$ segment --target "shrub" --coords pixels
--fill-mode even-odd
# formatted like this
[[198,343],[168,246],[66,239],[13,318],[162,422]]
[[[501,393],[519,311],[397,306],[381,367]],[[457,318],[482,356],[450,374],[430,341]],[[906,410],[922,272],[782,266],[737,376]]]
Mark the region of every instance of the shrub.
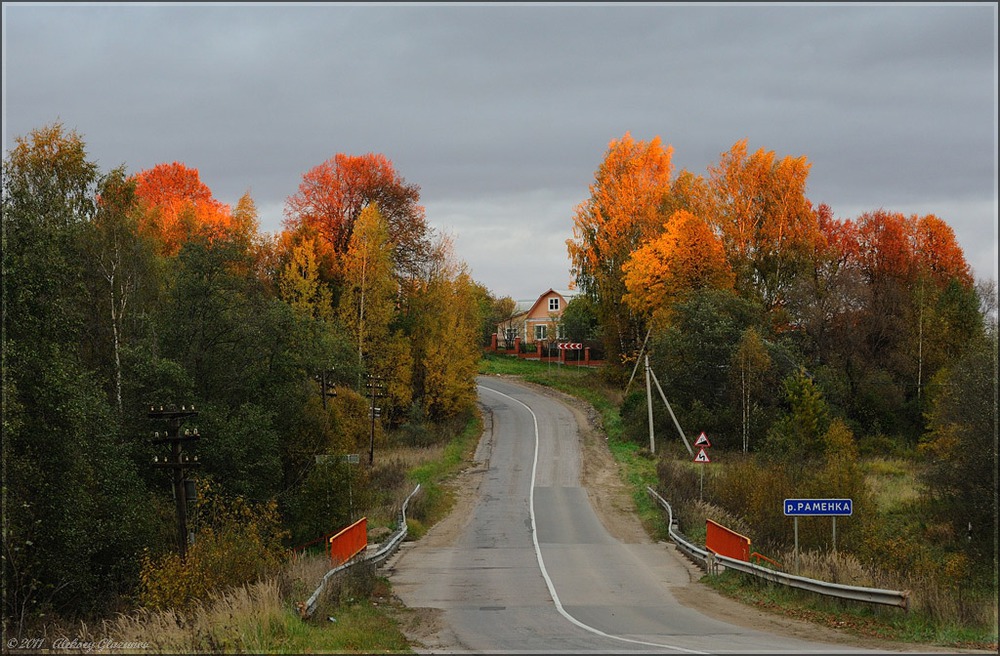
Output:
[[197,508],[202,517],[193,545],[188,546],[186,559],[182,561],[177,552],[154,556],[147,550],[143,555],[140,577],[140,601],[147,608],[156,609],[188,607],[194,602],[226,589],[254,582],[277,571],[285,558],[286,552],[281,543],[284,536],[275,501],[251,506],[239,497],[228,501],[207,486],[203,488]]

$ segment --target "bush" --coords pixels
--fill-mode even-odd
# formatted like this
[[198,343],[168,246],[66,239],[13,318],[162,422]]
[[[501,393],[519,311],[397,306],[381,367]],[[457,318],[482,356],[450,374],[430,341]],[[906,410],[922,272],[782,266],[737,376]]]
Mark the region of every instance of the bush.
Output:
[[661,493],[672,505],[697,500],[699,496],[700,484],[699,474],[685,462],[663,458],[657,462],[657,475]]
[[255,582],[278,571],[287,554],[281,543],[286,534],[282,531],[275,501],[251,506],[240,497],[227,501],[206,485],[201,492],[197,510],[203,518],[193,544],[188,547],[185,561],[176,552],[153,556],[148,550],[143,554],[140,578],[140,602],[149,609],[184,608],[226,589]]

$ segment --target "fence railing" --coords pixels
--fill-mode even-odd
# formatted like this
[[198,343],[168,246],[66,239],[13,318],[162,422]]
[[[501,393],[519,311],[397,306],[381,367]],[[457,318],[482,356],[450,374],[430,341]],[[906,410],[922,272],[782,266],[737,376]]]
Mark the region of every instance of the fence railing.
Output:
[[712,553],[689,542],[676,530],[671,507],[652,487],[647,486],[647,491],[668,513],[669,535],[681,551],[708,572],[714,572],[719,565],[780,584],[820,594],[844,599],[899,607],[909,611],[910,592],[843,585],[806,578],[767,568],[751,563]]
[[369,563],[377,567],[384,563],[395,551],[407,535],[406,512],[409,501],[417,494],[421,487],[418,483],[413,491],[409,494],[402,504],[399,524],[396,531],[372,554],[365,553],[333,568],[325,574],[319,585],[307,601],[299,605],[300,613],[304,619],[311,617],[318,607],[320,598],[329,582],[339,574],[358,564]]

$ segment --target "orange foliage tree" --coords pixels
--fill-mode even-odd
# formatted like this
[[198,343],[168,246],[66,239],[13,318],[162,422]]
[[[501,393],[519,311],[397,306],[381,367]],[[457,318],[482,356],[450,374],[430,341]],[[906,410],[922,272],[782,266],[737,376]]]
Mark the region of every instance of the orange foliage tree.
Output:
[[958,244],[953,229],[945,222],[933,214],[921,217],[911,217],[914,227],[916,265],[919,270],[929,275],[940,283],[955,279],[965,286],[970,287],[975,283],[962,249]]
[[733,286],[734,276],[725,256],[721,241],[714,233],[705,221],[685,210],[679,210],[672,215],[662,234],[636,250],[624,266],[626,292],[625,301],[638,314],[660,323],[667,319],[671,305],[688,299],[693,291],[708,287],[730,290]]
[[818,233],[816,218],[810,202],[805,195],[806,180],[811,166],[804,156],[776,159],[775,152],[762,149],[748,155],[746,140],[740,140],[722,156],[718,166],[709,167],[709,194],[706,218],[718,230],[737,279],[737,288],[744,296],[757,298],[769,309],[783,305],[789,285],[808,262]]
[[572,272],[582,291],[595,299],[608,359],[614,359],[628,355],[642,338],[640,322],[622,301],[626,291],[622,267],[635,249],[658,233],[663,220],[660,210],[670,192],[672,146],[663,147],[658,136],[648,142],[634,140],[627,132],[620,140],[612,140],[590,186],[590,197],[576,208],[573,219],[573,238],[566,242],[572,265]]
[[177,162],[160,164],[136,174],[136,196],[143,209],[139,222],[139,232],[154,238],[160,245],[161,253],[170,256],[175,255],[185,241],[195,234],[204,234],[210,237],[222,236],[229,231],[232,221],[229,206],[214,199],[211,191],[200,179],[198,170]]
[[913,215],[909,216],[882,209],[862,215],[850,224],[855,238],[853,243],[845,242],[845,246],[870,283],[886,276],[902,282],[914,283],[920,276],[925,276],[942,286],[953,280],[967,287],[972,286],[973,278],[964,254],[955,237],[953,229],[944,221],[932,214],[923,216]]
[[372,153],[356,156],[339,153],[305,173],[297,192],[286,200],[284,228],[291,231],[305,231],[317,235],[319,246],[330,254],[319,253],[322,261],[337,263],[347,251],[356,222],[365,208],[373,204],[377,205],[388,226],[389,239],[394,245],[393,261],[396,272],[405,277],[413,276],[428,255],[428,230],[424,209],[419,203],[419,186],[408,183],[396,172],[391,161],[385,155]]

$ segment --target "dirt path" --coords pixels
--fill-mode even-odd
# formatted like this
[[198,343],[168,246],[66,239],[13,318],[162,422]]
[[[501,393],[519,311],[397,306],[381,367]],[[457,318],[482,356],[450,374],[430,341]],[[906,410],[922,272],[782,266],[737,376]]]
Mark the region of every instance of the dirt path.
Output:
[[[579,427],[582,450],[582,480],[595,511],[609,533],[624,543],[642,544],[653,542],[639,521],[629,490],[619,474],[619,467],[609,450],[598,413],[590,406],[576,398],[549,388],[517,381],[538,392],[558,399],[572,409]],[[688,568],[690,579],[689,585],[671,588],[671,592],[679,602],[708,616],[736,625],[792,637],[852,647],[905,652],[927,652],[958,653],[952,649],[858,637],[837,629],[765,611],[724,597],[699,581],[704,573],[677,550],[673,544],[664,543],[665,558],[676,558]],[[492,436],[492,419],[487,412],[484,416],[484,438],[477,453],[477,463],[457,476],[452,483],[455,503],[449,515],[430,529],[421,540],[421,547],[444,547],[452,544],[470,520],[479,495],[479,485],[487,468]],[[421,651],[460,651],[464,650],[440,619],[441,611],[427,608],[410,609],[397,602],[397,620],[409,640]],[[398,555],[386,564],[390,576]],[[413,543],[404,543],[400,553],[412,547]]]

